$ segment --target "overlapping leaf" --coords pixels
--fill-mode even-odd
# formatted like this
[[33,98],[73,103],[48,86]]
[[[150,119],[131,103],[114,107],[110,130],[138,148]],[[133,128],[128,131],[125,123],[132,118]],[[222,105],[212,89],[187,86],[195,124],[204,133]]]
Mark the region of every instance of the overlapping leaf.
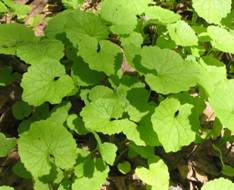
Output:
[[161,49],[155,46],[156,47],[144,47],[141,51],[142,60],[141,63],[142,65],[151,70],[145,71],[147,72],[143,71],[146,81],[152,89],[158,92],[163,94],[176,93],[187,90],[191,87],[196,85],[197,80],[197,76],[199,72],[196,67],[192,64],[185,62],[179,54],[171,50],[165,49]]
[[32,65],[42,63],[44,63],[50,60],[56,60],[58,61],[63,57],[64,53],[64,48],[63,44],[59,41],[50,39],[51,40],[46,39],[44,40],[42,40],[35,43],[28,43],[24,45],[19,47],[17,50],[17,56],[19,57],[27,63]]
[[106,143],[99,144],[99,149],[103,159],[107,164],[112,165],[113,165],[114,161],[116,156],[117,148],[115,144],[104,142]]
[[13,23],[11,24],[1,24],[0,27],[0,53],[6,54],[10,54],[15,55],[16,53],[17,48],[30,42],[36,42],[38,39],[34,36],[33,31],[29,28],[21,24]]
[[212,180],[207,183],[204,185],[203,186],[201,189],[204,190],[221,190],[219,189],[226,190],[234,190],[234,185],[230,180],[223,178],[217,178],[219,179]]
[[103,161],[100,159],[92,159],[90,155],[90,154],[85,153],[84,155],[80,155],[78,159],[78,164],[75,168],[75,173],[78,178],[75,181],[72,186],[72,190],[81,189],[88,189],[99,190],[101,187],[105,182],[107,177],[108,177],[109,169],[108,167],[104,165]]
[[[208,99],[216,116],[224,127],[234,131],[234,79],[226,80],[226,66],[214,58],[199,56],[207,54],[213,55],[213,51],[230,53],[234,53],[234,40],[231,22],[232,13],[226,20],[222,20],[231,11],[231,0],[193,0],[192,5],[198,15],[206,20],[210,24],[215,24],[220,26],[213,26],[203,27],[192,25],[205,22],[201,19],[196,19],[197,15],[193,13],[192,23],[181,20],[181,16],[168,9],[160,7],[150,0],[103,0],[100,4],[100,8],[95,14],[78,10],[65,10],[50,19],[44,37],[36,38],[31,29],[19,24],[0,24],[0,54],[16,55],[29,66],[28,71],[23,74],[21,85],[23,89],[22,100],[28,103],[31,107],[24,103],[18,103],[13,106],[13,113],[18,120],[23,120],[18,130],[20,135],[18,143],[19,153],[22,163],[21,168],[26,169],[32,174],[27,178],[33,178],[35,190],[48,190],[50,185],[62,190],[69,190],[86,189],[99,190],[106,181],[110,170],[107,165],[118,167],[121,172],[125,174],[131,172],[131,164],[122,159],[121,144],[115,145],[117,139],[123,139],[125,134],[128,143],[124,147],[128,148],[128,158],[139,157],[149,160],[149,168],[137,168],[135,174],[146,184],[146,188],[167,190],[169,185],[169,174],[166,164],[159,158],[155,159],[155,146],[162,146],[166,152],[176,152],[193,142],[197,143],[201,141],[203,137],[196,139],[201,131],[199,118],[204,109],[204,101]],[[76,133],[80,136],[93,134],[97,142],[94,147],[88,146],[91,150],[78,149],[71,133]],[[223,188],[233,189],[233,183],[225,179],[221,178],[204,184],[202,190],[218,189]],[[0,132],[0,156],[6,156],[16,144],[16,139],[7,138]],[[18,65],[12,69],[7,67],[0,77],[0,85],[5,86],[18,80],[8,80],[14,75],[13,70],[18,70]],[[0,13],[12,9],[19,16],[23,14],[26,9],[17,10],[9,6],[5,7],[0,3]],[[63,1],[68,8],[76,8],[81,1]],[[72,110],[70,103],[66,104],[61,103],[64,97],[72,96]],[[124,62],[133,72],[125,72],[122,65]],[[228,64],[228,76],[232,75],[232,66]],[[114,141],[108,141],[107,135],[114,135]],[[50,177],[54,172],[58,172],[57,177]],[[153,30],[146,31],[150,26],[154,25]],[[198,83],[203,88],[194,88]],[[82,106],[75,106],[77,100]],[[212,47],[203,43],[211,42]],[[216,56],[222,60],[224,56]],[[220,25],[221,19],[225,26]],[[64,126],[65,121],[69,131]],[[198,94],[193,91],[199,89]],[[63,64],[59,63],[62,57]],[[23,119],[31,114],[30,118]],[[169,97],[164,95],[174,94]],[[52,104],[58,104],[55,108]],[[186,46],[197,46],[190,48]]]
[[[212,57],[202,57],[204,58],[200,61],[200,65],[196,65],[198,66],[200,70],[200,74],[198,78],[198,82],[205,90],[209,95],[213,93],[213,89],[216,88],[216,84],[221,81],[225,79],[226,79],[226,70],[225,65],[221,63],[216,59]],[[215,64],[216,63],[218,64]]]
[[79,86],[86,86],[99,84],[104,80],[105,74],[101,72],[95,71],[90,69],[88,64],[83,61],[81,57],[76,57],[78,58],[73,60],[73,64],[71,70],[71,76],[75,84]]
[[234,80],[225,80],[218,82],[210,95],[210,102],[213,109],[216,115],[224,126],[232,131],[234,131],[234,124],[233,126],[234,118]]
[[16,146],[16,142],[17,143],[15,138],[8,138],[2,133],[0,133],[0,157],[4,157],[8,155],[7,154]]
[[163,8],[159,6],[150,6],[145,10],[145,14],[147,18],[147,19],[152,20],[157,20],[161,23],[167,25],[165,24],[170,24],[175,22],[181,19],[180,15],[173,12],[167,9]]
[[200,17],[204,18],[208,23],[220,24],[222,18],[226,17],[229,12],[231,11],[231,7],[232,1],[230,0],[193,0],[192,3],[193,7]]
[[52,167],[51,164],[53,163],[58,167],[62,169],[68,169],[72,168],[75,162],[77,155],[76,143],[72,136],[61,124],[59,125],[52,120],[44,120],[33,123],[28,131],[22,134],[18,142],[19,152],[21,159],[25,166],[27,170],[31,172],[34,177],[38,177],[49,174]]
[[180,20],[173,24],[169,24],[167,27],[170,37],[174,40],[177,45],[186,46],[194,46],[198,44],[198,39],[195,33],[191,27],[184,21]]
[[4,13],[8,11],[8,9],[5,5],[4,3],[0,2],[0,13]]
[[209,26],[207,29],[207,31],[212,41],[211,42],[213,46],[214,47],[221,51],[234,54],[234,34],[223,28],[216,26]]
[[14,188],[7,186],[0,186],[0,190],[14,190]]
[[145,145],[144,141],[141,140],[139,132],[137,130],[137,125],[133,122],[127,119],[121,119],[124,111],[124,109],[122,105],[120,100],[116,98],[102,98],[92,102],[84,107],[81,113],[81,115],[84,121],[85,125],[86,128],[92,131],[101,132],[101,133],[110,135],[115,134],[124,133],[127,137],[128,139],[133,141],[137,144],[141,145]]
[[29,116],[31,112],[31,107],[26,103],[22,101],[19,101],[15,103],[12,108],[12,112],[15,118],[19,120],[25,119],[24,118]]
[[79,35],[72,31],[68,31],[67,33],[69,38],[76,47],[78,47],[79,52],[78,53],[89,66],[92,69],[97,71],[101,71],[109,75],[115,74],[120,67],[120,66],[122,62],[122,54],[120,48],[116,45],[106,40],[98,41],[96,38],[90,37],[86,35],[83,36]]
[[53,104],[56,104],[61,102],[62,98],[69,95],[73,90],[74,89],[74,85],[72,79],[67,75],[66,75],[64,67],[58,62],[57,62],[53,60],[45,60],[49,63],[37,64],[30,67],[29,66],[28,72],[24,74],[21,84],[21,85],[23,89],[23,94],[22,96],[23,100],[32,105],[38,106],[47,101]]
[[139,167],[136,169],[135,174],[145,183],[152,186],[153,188],[163,190],[168,190],[169,186],[169,176],[168,169],[165,163],[160,159],[156,159],[158,160],[152,161],[149,165],[149,169],[148,169],[141,167],[141,168]]
[[19,78],[19,74],[13,71],[12,67],[4,67],[0,69],[0,86],[6,86],[14,82]]
[[192,105],[187,103],[182,105],[181,104],[178,99],[172,98],[168,98],[161,102],[160,104],[155,110],[154,114],[153,114],[151,119],[153,126],[154,130],[158,135],[159,140],[166,152],[175,152],[181,149],[183,146],[188,145],[195,140],[195,133],[192,129],[192,127],[190,123],[189,117],[191,113]]
[[48,37],[53,38],[64,39],[64,35],[66,30],[68,29],[78,34],[84,35],[85,34],[91,37],[93,37],[99,39],[103,39],[107,38],[108,34],[108,29],[103,22],[99,17],[92,13],[83,12],[75,10],[68,10],[60,13],[55,16],[49,23],[48,27],[47,27],[45,32]]
[[117,0],[119,1],[111,0],[106,0],[102,2],[101,7],[100,16],[105,20],[111,23],[111,31],[118,34],[125,34],[129,33],[134,30],[137,24],[137,15],[141,15],[145,11],[148,6],[150,2],[150,0]]

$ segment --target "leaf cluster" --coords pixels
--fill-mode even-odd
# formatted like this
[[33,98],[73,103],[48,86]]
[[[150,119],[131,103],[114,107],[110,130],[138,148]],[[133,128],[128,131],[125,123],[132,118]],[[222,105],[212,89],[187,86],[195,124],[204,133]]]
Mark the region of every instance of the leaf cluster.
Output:
[[[111,174],[113,168],[126,175],[135,173],[145,184],[148,189],[157,190],[168,190],[170,182],[170,173],[164,159],[154,153],[160,146],[165,153],[177,152],[192,144],[197,144],[210,140],[225,143],[231,139],[231,135],[234,131],[234,81],[228,68],[231,63],[223,59],[223,55],[234,55],[234,36],[233,25],[228,20],[232,14],[231,0],[192,0],[191,5],[192,19],[185,20],[181,15],[150,0],[102,0],[96,13],[80,11],[79,1],[64,1],[66,7],[75,9],[67,9],[52,17],[49,21],[43,37],[36,37],[31,28],[16,23],[0,25],[0,54],[15,56],[27,65],[27,71],[21,75],[8,66],[0,71],[0,87],[18,83],[22,89],[22,95],[12,108],[15,118],[21,122],[18,128],[19,139],[9,138],[0,132],[0,156],[4,157],[17,145],[20,158],[20,167],[15,167],[15,172],[23,178],[29,178],[33,181],[35,190],[71,190],[84,189],[99,190]],[[234,184],[226,178],[234,176],[234,172],[226,172],[222,169],[218,178],[203,185],[202,190],[234,189]],[[212,122],[212,127],[208,128],[201,123],[201,116],[207,104],[211,106],[216,117]],[[144,164],[133,165],[132,157],[140,157]],[[94,144],[82,143],[82,139],[87,136],[93,138]],[[0,4],[0,12],[4,12],[8,1],[2,0]],[[13,188],[1,186],[0,189],[7,190]],[[127,152],[125,158],[120,157]],[[224,162],[222,168],[226,167]]]

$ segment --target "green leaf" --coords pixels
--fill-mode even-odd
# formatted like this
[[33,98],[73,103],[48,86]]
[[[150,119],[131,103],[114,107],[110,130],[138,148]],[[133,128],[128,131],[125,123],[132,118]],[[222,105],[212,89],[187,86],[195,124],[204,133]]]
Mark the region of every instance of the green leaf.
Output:
[[67,8],[77,9],[78,8],[81,6],[84,0],[62,0],[63,5]]
[[98,170],[93,174],[92,178],[86,177],[80,178],[75,180],[74,184],[72,186],[72,190],[81,189],[85,189],[100,190],[101,187],[105,182],[108,175],[108,169],[107,169],[103,171],[98,171]]
[[65,179],[65,181],[64,179],[60,185],[59,184],[58,190],[70,190],[72,185],[72,182],[69,180]]
[[105,74],[104,73],[95,71],[90,69],[87,63],[84,62],[81,57],[76,58],[78,59],[73,60],[73,64],[71,70],[71,76],[74,81],[76,85],[81,86],[86,86],[99,84],[104,80],[105,76]]
[[15,174],[20,177],[26,179],[32,179],[32,178],[31,174],[27,171],[22,162],[18,161],[12,168],[12,170],[14,173]]
[[8,12],[8,8],[6,7],[4,3],[0,2],[0,13],[3,13]]
[[184,21],[180,20],[173,24],[169,24],[167,27],[169,34],[172,40],[174,40],[177,45],[186,46],[194,46],[198,45],[198,39],[193,29]]
[[80,174],[80,177],[76,179],[72,186],[72,190],[83,189],[81,190],[89,189],[96,190],[100,190],[102,185],[105,183],[107,176],[108,178],[109,168],[103,164],[102,160],[99,159],[93,160],[89,157],[85,157],[79,165],[75,168],[76,172]]
[[185,62],[179,54],[171,50],[167,49],[161,49],[155,46],[156,47],[144,47],[141,52],[142,59],[141,64],[151,70],[146,72],[144,70],[145,79],[151,88],[151,89],[163,94],[176,93],[187,90],[191,87],[196,85],[197,80],[197,76],[199,72],[197,68],[192,64]]
[[159,142],[157,133],[154,131],[151,120],[151,114],[152,116],[151,110],[154,109],[155,106],[152,106],[150,109],[150,113],[146,115],[139,121],[137,129],[139,131],[141,139],[145,142],[146,145],[151,146],[160,146],[160,142]]
[[[214,88],[216,88],[216,84],[221,81],[225,79],[226,79],[226,68],[224,64],[214,65],[216,64],[212,64],[218,61],[213,57],[203,57],[202,61],[201,59],[200,61],[200,65],[198,65],[198,66],[200,70],[200,75],[198,78],[198,82],[206,91],[208,95],[211,95],[213,91]],[[220,63],[219,60],[218,63]]]
[[75,114],[70,114],[72,115],[69,115],[66,122],[69,129],[70,129],[81,135],[84,135],[88,133],[87,129],[84,126],[84,124],[81,118],[82,117],[80,117]]
[[92,102],[84,107],[81,113],[81,117],[82,116],[86,126],[89,129],[99,129],[99,127],[101,131],[102,126],[104,129],[106,124],[107,126],[112,119],[117,119],[122,117],[122,112],[123,114],[124,110],[119,99],[115,98],[117,99],[112,98],[112,99],[103,98],[101,99],[96,100],[98,101]]
[[124,111],[124,110],[119,99],[115,98],[102,98],[92,102],[84,107],[81,113],[86,128],[91,131],[102,132],[100,133],[111,135],[115,134],[124,133],[127,137],[130,140],[134,141],[136,144],[141,145],[145,145],[144,141],[140,138],[140,135],[137,129],[137,125],[133,122],[132,122],[127,119],[119,119],[121,118]]
[[195,136],[196,136],[195,132],[190,128],[193,126],[191,126],[189,118],[188,118],[191,114],[192,105],[186,103],[182,105],[177,99],[173,98],[168,98],[164,100],[163,100],[158,107],[157,106],[154,113],[152,116],[151,120],[153,125],[154,131],[158,134],[158,138],[166,152],[175,152],[181,149],[183,146],[188,145],[195,140]]
[[229,177],[234,177],[234,167],[224,164],[223,165],[222,170],[222,174]]
[[159,6],[150,6],[146,9],[145,14],[147,18],[147,19],[152,20],[157,20],[161,23],[167,25],[165,24],[170,24],[175,22],[179,20],[180,20],[181,16],[178,14],[177,14],[170,10],[163,8]]
[[38,179],[36,181],[35,179],[34,186],[34,190],[50,190],[49,185],[49,184],[44,183]]
[[23,4],[10,0],[3,0],[3,1],[7,7],[8,7],[10,12],[15,15],[17,15],[18,18],[23,18],[31,11],[31,7],[28,5]]
[[4,134],[0,132],[0,157],[4,157],[8,155],[7,154],[16,146],[16,139],[14,138],[7,138]]
[[175,43],[168,35],[163,34],[161,35],[157,38],[157,43],[156,41],[157,46],[158,46],[163,49],[165,48],[169,49],[173,49],[176,48],[176,44]]
[[59,168],[66,170],[71,169],[75,163],[77,155],[76,143],[71,134],[66,130],[64,126],[53,121],[47,120],[43,120],[36,122],[32,123],[29,131],[23,133],[20,137],[18,142],[19,152],[20,157],[27,170],[31,172],[34,177],[38,177],[49,174],[53,163]]
[[90,151],[83,149],[79,149],[78,147],[78,153],[77,164],[74,169],[74,173],[77,178],[80,178],[85,176],[87,177],[91,177],[93,175],[95,168],[95,164],[96,160],[95,157],[93,158],[90,152]]
[[208,23],[220,24],[222,18],[226,17],[231,10],[231,8],[232,0],[193,0],[192,3],[192,5],[193,7],[200,17],[204,18]]
[[214,48],[216,48],[221,51],[234,54],[234,34],[223,28],[216,26],[209,26],[207,29],[208,35],[209,35],[211,39],[211,43]]
[[101,3],[101,7],[100,16],[105,20],[111,23],[112,25],[110,30],[114,33],[121,34],[125,34],[129,33],[135,29],[137,24],[137,15],[141,15],[146,9],[147,8],[149,3],[150,3],[150,0],[117,0],[119,1],[111,0],[106,0]]
[[131,170],[131,165],[128,161],[124,161],[124,162],[119,163],[117,166],[118,169],[121,173],[126,174],[130,172]]
[[113,129],[113,133],[117,132],[114,130],[118,130],[118,133],[120,133],[122,129],[114,129],[112,125],[111,125],[113,121],[110,120],[122,118],[121,117],[124,110],[122,106],[121,107],[121,102],[117,99],[104,99],[102,98],[85,106],[82,110],[81,115],[85,124],[85,127],[90,130],[97,131],[97,132],[110,133]]
[[76,33],[72,31],[68,31],[67,34],[68,37],[75,46],[78,47],[79,52],[78,53],[83,59],[89,65],[90,69],[106,73],[107,75],[111,75],[116,73],[116,71],[120,68],[122,61],[122,53],[119,47],[113,43],[109,42],[111,41],[103,40],[99,41],[95,38],[87,36],[81,36]]
[[12,67],[4,67],[0,69],[0,86],[6,86],[12,83],[13,82],[14,82],[19,78],[19,74],[15,72],[14,73]]
[[50,115],[51,116],[46,119],[49,120],[58,124],[59,125],[65,124],[64,123],[67,119],[69,115],[68,113],[71,107],[71,103],[69,102],[64,102],[58,105],[59,106],[54,107]]
[[98,40],[102,40],[107,38],[109,33],[109,31],[107,27],[100,17],[90,12],[84,12],[75,10],[77,11],[73,12],[70,13],[72,13],[66,25],[66,31],[72,31],[77,34],[80,35],[86,35],[90,37],[92,37]]
[[135,174],[145,183],[152,186],[156,189],[164,190],[168,190],[169,186],[169,174],[167,166],[161,159],[158,159],[150,163],[149,164],[149,168],[140,167],[136,168]]
[[234,80],[224,80],[222,81],[221,81],[217,84],[216,85],[214,89],[210,95],[209,101],[216,115],[224,126],[232,131],[234,131],[234,125],[233,127],[234,117]]
[[109,88],[105,86],[101,85],[98,85],[96,86],[90,90],[89,95],[89,97],[90,101],[94,101],[99,99],[102,98],[111,98],[115,97],[115,95],[112,89]]
[[33,31],[29,28],[22,24],[13,23],[11,24],[1,24],[0,27],[0,53],[7,54],[16,54],[16,51],[19,46],[20,48],[20,46],[30,42],[34,42],[38,40],[39,39],[35,37]]
[[42,40],[35,43],[28,43],[24,45],[19,47],[17,50],[17,56],[19,57],[27,63],[32,65],[35,64],[40,64],[46,62],[50,60],[56,60],[58,61],[63,57],[64,53],[64,47],[62,43],[60,41],[56,40],[52,40],[44,39],[46,40]]
[[27,103],[22,101],[19,101],[17,102],[13,105],[12,110],[14,117],[19,120],[23,120],[24,118],[29,116],[31,113],[31,108]]
[[137,126],[134,122],[130,121],[127,119],[123,119],[121,120],[117,120],[113,122],[113,128],[116,130],[118,128],[122,131],[118,132],[118,129],[116,133],[120,133],[121,132],[126,135],[127,139],[131,140],[132,141],[137,145],[142,146],[146,146],[146,144],[142,137],[141,138],[141,134]]
[[234,28],[233,17],[234,19],[234,10],[232,10],[231,13],[227,14],[229,15],[223,19],[222,20],[222,25],[223,25],[233,30]]
[[115,144],[104,142],[106,143],[99,144],[99,150],[103,159],[107,164],[112,165],[113,165],[113,164],[115,160],[117,149],[116,145]]
[[7,186],[0,186],[0,190],[14,190],[14,188]]
[[[134,121],[135,122],[139,122],[145,115],[149,113],[149,111],[153,106],[154,105],[148,102],[150,94],[150,92],[145,89],[145,86],[141,86],[137,87],[131,86],[133,87],[128,87],[127,86],[126,91],[123,95],[123,101],[127,102],[126,103],[126,110],[128,113],[130,120]],[[122,87],[122,90],[120,85],[118,91],[125,91]],[[135,95],[138,94],[138,96]]]
[[71,15],[75,14],[74,13],[74,10],[65,10],[67,11],[63,11],[57,14],[50,20],[49,19],[48,25],[45,30],[45,35],[49,38],[53,39],[57,39],[64,40],[65,36],[65,30],[67,22],[71,19]]
[[20,124],[17,130],[19,134],[21,134],[29,129],[32,122],[44,119],[46,119],[50,116],[49,105],[50,104],[46,103],[40,106],[35,108],[32,113],[32,116],[28,119],[23,120]]
[[51,60],[47,60],[48,62],[47,63],[37,64],[30,67],[29,66],[28,72],[23,75],[23,80],[22,78],[21,86],[23,89],[23,94],[22,96],[23,100],[31,105],[38,106],[47,101],[53,104],[56,104],[61,102],[62,98],[71,94],[74,88],[74,85],[72,79],[67,75],[66,75],[64,66],[59,63],[59,62]]
[[132,44],[138,47],[142,47],[141,46],[143,42],[143,38],[141,33],[135,32],[134,31],[132,32],[127,36],[121,37],[121,45],[124,47],[130,45],[128,44]]
[[137,157],[135,156],[139,156],[146,159],[153,158],[154,158],[155,154],[155,151],[153,146],[138,146],[133,143],[129,143],[128,146],[129,152],[128,154],[130,158]]
[[223,178],[217,178],[219,179],[215,179],[208,182],[202,186],[201,190],[221,190],[219,189],[226,190],[234,190],[234,185],[230,180]]
[[100,18],[96,15],[92,13],[84,12],[77,10],[66,10],[68,11],[63,11],[55,16],[54,18],[49,21],[48,26],[45,31],[46,35],[51,38],[55,38],[64,39],[64,35],[67,30],[72,31],[78,35],[87,35],[91,37],[93,37],[99,40],[108,38],[108,33],[109,33],[108,29]]

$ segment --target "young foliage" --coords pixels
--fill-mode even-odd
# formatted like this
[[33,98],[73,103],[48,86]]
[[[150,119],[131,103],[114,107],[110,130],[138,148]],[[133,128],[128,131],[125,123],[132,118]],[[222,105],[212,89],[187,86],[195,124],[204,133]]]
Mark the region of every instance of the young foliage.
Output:
[[153,187],[151,188],[154,189],[168,190],[169,186],[169,176],[168,169],[166,165],[163,161],[163,160],[157,158],[153,158],[149,163],[149,168],[147,169],[143,167],[139,167],[136,169],[135,174],[145,183]]
[[[28,43],[18,48],[16,54],[19,58],[23,60],[28,64],[33,65],[37,64],[41,64],[50,60],[53,61],[51,60],[59,61],[64,55],[64,48],[63,43],[60,42],[60,41],[52,39],[43,39],[35,43]],[[30,54],[28,53],[29,51],[30,53]]]
[[[74,89],[74,84],[70,76],[66,75],[64,66],[59,63],[58,61],[51,60],[50,59],[48,63],[47,60],[41,64],[37,64],[30,67],[29,66],[28,72],[24,74],[21,84],[22,88],[24,89],[22,97],[24,101],[28,102],[31,105],[38,106],[47,101],[53,104],[57,104],[61,102],[62,98],[71,94]],[[35,96],[35,93],[37,93],[37,96]]]
[[7,186],[0,186],[0,190],[14,190],[14,188]]
[[[0,25],[0,56],[4,58],[0,63],[0,88],[9,94],[6,104],[11,106],[10,110],[15,118],[14,127],[17,139],[10,133],[4,134],[7,129],[0,129],[0,157],[9,156],[12,150],[18,151],[20,159],[13,168],[13,172],[20,177],[32,181],[34,190],[71,190],[84,189],[99,190],[105,185],[113,182],[116,174],[121,174],[129,179],[136,175],[149,190],[168,190],[170,184],[175,182],[174,172],[178,169],[180,175],[190,176],[189,172],[184,175],[184,162],[192,163],[191,169],[196,176],[199,169],[193,156],[198,155],[200,146],[209,142],[211,149],[218,152],[220,156],[208,155],[214,159],[220,159],[219,172],[214,175],[204,174],[215,179],[203,184],[202,190],[234,189],[232,182],[222,176],[233,177],[233,167],[225,163],[219,146],[233,143],[234,105],[233,59],[234,49],[233,15],[231,0],[199,0],[183,1],[184,8],[175,1],[127,0],[102,0],[94,13],[82,6],[83,0],[61,1],[66,9],[46,20],[47,24],[44,36],[36,37],[32,29],[22,24],[13,23]],[[17,15],[23,14],[26,9],[14,8],[9,0],[0,0],[0,13],[13,12],[17,9]],[[0,96],[1,117],[0,122],[4,120],[5,94]],[[19,89],[20,98],[6,90],[16,87]],[[18,60],[17,64],[7,63],[7,59]],[[181,162],[173,163],[178,154]],[[11,187],[1,186],[0,190],[12,189]],[[92,0],[92,6],[96,5]]]
[[209,26],[207,29],[208,34],[210,37],[212,41],[211,42],[214,48],[216,48],[221,51],[225,52],[232,53],[234,54],[234,34],[223,28],[216,26]]
[[220,24],[222,18],[226,17],[229,12],[230,14],[232,1],[230,0],[192,0],[193,4],[193,7],[200,17],[204,18],[208,23]]
[[17,142],[15,138],[8,138],[2,133],[0,133],[0,157],[4,157],[7,156],[8,152],[9,154],[11,150],[15,147]]
[[167,29],[172,40],[174,40],[177,45],[186,46],[196,46],[198,43],[198,39],[195,33],[191,27],[184,21],[183,21],[180,20],[173,24],[169,24],[167,27]]
[[79,171],[77,172],[80,172],[80,168],[83,167],[84,173],[77,173],[79,174],[79,178],[76,179],[72,186],[72,190],[81,189],[88,189],[99,190],[101,187],[105,182],[108,175],[109,169],[108,167],[104,165],[101,159],[92,160],[90,157],[86,159],[81,164],[77,165],[75,169]]
[[21,46],[31,42],[36,42],[38,39],[34,36],[33,31],[29,28],[21,24],[13,23],[11,24],[1,24],[0,27],[0,53],[3,54],[11,54],[15,55],[17,51],[17,49]]
[[30,171],[35,178],[50,174],[53,164],[54,165],[59,168],[66,170],[71,169],[74,165],[76,160],[77,154],[77,150],[75,141],[70,133],[66,129],[63,125],[64,121],[66,120],[67,114],[64,115],[70,107],[69,103],[68,105],[63,107],[59,108],[54,112],[51,115],[48,119],[34,122],[30,125],[30,129],[28,131],[21,134],[18,143],[19,152],[21,159],[25,166],[28,171]]
[[137,24],[137,15],[141,15],[147,8],[149,3],[150,3],[150,0],[121,0],[117,1],[113,0],[106,0],[102,2],[101,7],[100,16],[111,24],[110,28],[113,33],[122,34],[127,34],[134,30],[136,28]]
[[154,21],[155,20],[165,25],[173,23],[180,20],[180,15],[175,13],[174,12],[167,9],[163,8],[159,6],[150,6],[145,10],[145,14],[148,20],[150,21],[150,20]]
[[220,81],[216,86],[210,96],[210,102],[217,116],[225,127],[226,127],[232,131],[234,131],[234,125],[233,127],[234,117],[234,109],[233,111],[234,105],[234,80],[222,80],[224,81]]
[[12,67],[4,67],[0,69],[0,86],[7,86],[14,82],[19,78],[19,74],[17,72],[13,72],[13,71]]
[[191,87],[196,85],[197,78],[198,72],[194,65],[186,62],[183,59],[179,54],[171,50],[167,49],[161,49],[155,46],[156,47],[144,47],[141,51],[141,56],[142,58],[141,65],[150,70],[143,71],[146,81],[152,89],[162,94],[176,93],[187,90]]
[[221,189],[226,190],[234,190],[234,184],[229,180],[224,178],[220,178],[218,179],[217,179],[210,181],[203,186],[202,189],[203,190],[217,190]]
[[166,152],[175,152],[181,149],[181,147],[189,144],[195,140],[195,133],[192,129],[192,127],[189,120],[189,117],[191,114],[192,105],[187,103],[182,105],[181,104],[177,99],[173,98],[168,98],[160,103],[160,105],[156,108],[154,113],[152,116],[151,120],[155,131],[158,135],[159,140],[163,146]]
[[30,130],[22,134],[20,138],[18,143],[19,147],[19,152],[21,159],[25,166],[27,170],[31,172],[33,176],[38,177],[45,175],[48,175],[51,169],[51,164],[55,164],[58,167],[62,169],[71,169],[75,163],[76,155],[77,155],[76,150],[76,144],[70,133],[62,126],[58,126],[55,122],[47,120],[48,121],[40,121],[36,122],[31,125]]
[[17,102],[13,105],[12,110],[14,117],[19,120],[23,120],[24,118],[29,116],[31,113],[31,108],[27,103],[22,101],[19,101]]

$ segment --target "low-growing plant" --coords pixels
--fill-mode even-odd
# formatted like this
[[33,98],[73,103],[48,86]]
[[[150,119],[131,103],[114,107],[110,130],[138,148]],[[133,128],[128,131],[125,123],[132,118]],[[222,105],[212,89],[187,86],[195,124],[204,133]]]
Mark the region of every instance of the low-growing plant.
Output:
[[[135,175],[144,183],[146,189],[157,190],[168,190],[171,181],[169,167],[162,155],[180,151],[186,146],[197,145],[211,140],[213,148],[219,155],[222,164],[218,176],[201,187],[202,190],[234,190],[234,185],[230,180],[234,175],[234,168],[224,162],[220,146],[228,142],[233,142],[234,122],[234,82],[232,72],[233,62],[224,58],[234,54],[234,41],[232,0],[192,0],[189,11],[190,17],[184,17],[168,8],[160,6],[160,2],[148,0],[102,0],[95,12],[79,10],[81,1],[63,1],[67,7],[76,9],[67,9],[53,16],[49,21],[44,36],[36,37],[31,29],[23,24],[13,23],[0,25],[0,54],[15,56],[27,65],[27,72],[19,73],[8,65],[0,70],[0,86],[4,87],[13,84],[21,84],[22,95],[12,107],[12,113],[19,122],[17,139],[0,132],[0,156],[5,157],[16,146],[21,160],[12,168],[15,174],[33,182],[35,190],[50,190],[54,189],[65,190],[99,190],[116,169],[123,175]],[[215,116],[208,128],[200,117],[207,106],[211,107]],[[8,1],[2,0],[0,4],[0,11],[5,11],[4,7]],[[2,186],[1,190],[9,190],[14,188]],[[133,162],[137,156],[142,162]]]

